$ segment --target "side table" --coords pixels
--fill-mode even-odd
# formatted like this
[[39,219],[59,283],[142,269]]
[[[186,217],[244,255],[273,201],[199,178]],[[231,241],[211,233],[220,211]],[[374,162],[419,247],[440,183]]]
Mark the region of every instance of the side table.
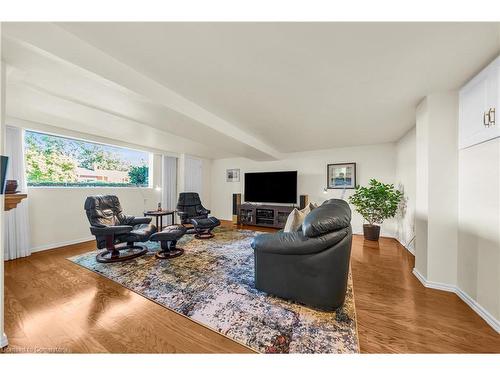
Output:
[[161,211],[155,210],[149,210],[151,211],[146,211],[144,212],[144,216],[156,217],[156,226],[159,232],[163,229],[163,216],[166,216],[171,215],[172,219],[172,225],[175,224],[175,215],[176,211],[174,210],[159,210]]

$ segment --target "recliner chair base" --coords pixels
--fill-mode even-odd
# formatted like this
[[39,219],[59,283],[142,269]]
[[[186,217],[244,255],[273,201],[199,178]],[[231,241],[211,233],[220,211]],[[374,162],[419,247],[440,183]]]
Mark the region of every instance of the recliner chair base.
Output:
[[[136,258],[143,255],[147,253],[148,249],[146,246],[140,245],[128,244],[124,246],[116,247],[113,249],[108,249],[98,254],[96,257],[97,262],[102,263],[112,263],[124,261]],[[133,250],[126,253],[120,253],[125,250]]]
[[162,249],[158,251],[155,255],[157,258],[162,259],[169,259],[181,256],[184,252],[184,249],[175,247],[171,249]]
[[197,239],[201,239],[201,240],[205,239],[209,239],[214,237],[214,234],[209,230],[205,231],[201,231],[196,233],[194,237]]

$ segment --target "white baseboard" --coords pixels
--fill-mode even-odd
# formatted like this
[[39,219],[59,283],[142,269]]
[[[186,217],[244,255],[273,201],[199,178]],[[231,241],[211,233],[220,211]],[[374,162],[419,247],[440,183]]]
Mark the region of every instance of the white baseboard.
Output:
[[396,237],[394,237],[401,245],[402,246],[410,253],[415,256],[414,249],[409,248],[409,247],[400,241],[400,239]]
[[500,321],[493,316],[483,307],[476,301],[465,292],[458,287],[453,285],[437,282],[428,281],[418,270],[414,268],[413,273],[417,278],[425,287],[454,293],[485,321],[489,325],[498,333],[500,334]]
[[472,309],[484,320],[498,333],[500,334],[500,321],[494,317],[485,309],[469,296],[469,295],[459,288],[457,288],[455,292],[459,298],[460,298]]
[[6,347],[8,345],[8,341],[7,337],[5,333],[2,333],[1,337],[0,335],[0,348]]
[[413,268],[413,273],[417,278],[425,287],[433,289],[442,290],[440,291],[455,292],[457,288],[453,285],[444,283],[428,281],[416,268]]
[[72,240],[55,243],[44,245],[39,246],[31,248],[30,251],[33,253],[52,249],[65,246],[76,244],[93,240],[95,240],[95,237],[86,237],[84,238],[83,238]]

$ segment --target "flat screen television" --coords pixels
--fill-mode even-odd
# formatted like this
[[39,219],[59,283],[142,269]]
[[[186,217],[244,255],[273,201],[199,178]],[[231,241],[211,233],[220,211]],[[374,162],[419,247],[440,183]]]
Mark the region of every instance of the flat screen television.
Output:
[[6,183],[6,178],[8,162],[8,157],[4,156],[0,156],[0,194],[4,194]]
[[297,171],[283,171],[281,172],[271,172],[249,173],[245,173],[244,191],[245,201],[249,202],[264,203],[278,203],[297,204]]

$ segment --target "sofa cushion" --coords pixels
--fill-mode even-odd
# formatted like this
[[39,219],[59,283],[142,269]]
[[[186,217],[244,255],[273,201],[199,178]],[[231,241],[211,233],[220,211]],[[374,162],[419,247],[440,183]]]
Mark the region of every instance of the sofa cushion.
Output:
[[179,239],[185,234],[187,230],[185,226],[179,225],[172,225],[167,227],[166,227],[160,232],[155,233],[151,236],[149,240],[152,241],[175,241]]
[[221,222],[220,224],[220,220],[214,217],[208,217],[210,218],[205,218],[197,219],[199,218],[193,219],[191,219],[191,222],[195,228],[200,229],[212,229],[218,226],[220,226]]
[[351,211],[349,206],[346,201],[339,199],[333,199],[326,201],[319,207],[310,212],[305,218],[302,227],[304,235],[308,237],[315,237],[323,235],[329,232],[335,231],[343,228],[347,228],[350,224],[351,218]]
[[126,241],[140,242],[144,242],[148,240],[152,234],[156,232],[156,226],[152,224],[141,224],[134,226],[133,230],[128,233]]

